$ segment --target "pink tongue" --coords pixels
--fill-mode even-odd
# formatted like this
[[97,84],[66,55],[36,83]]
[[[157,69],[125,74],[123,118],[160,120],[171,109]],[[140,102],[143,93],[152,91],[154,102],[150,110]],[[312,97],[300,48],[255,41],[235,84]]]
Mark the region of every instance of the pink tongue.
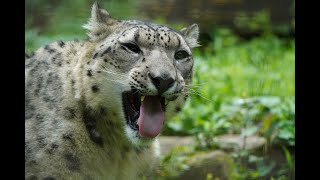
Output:
[[164,122],[164,114],[161,108],[160,97],[156,96],[146,96],[141,104],[140,111],[140,115],[138,121],[139,128],[139,132],[142,137],[146,137],[153,138],[159,134]]

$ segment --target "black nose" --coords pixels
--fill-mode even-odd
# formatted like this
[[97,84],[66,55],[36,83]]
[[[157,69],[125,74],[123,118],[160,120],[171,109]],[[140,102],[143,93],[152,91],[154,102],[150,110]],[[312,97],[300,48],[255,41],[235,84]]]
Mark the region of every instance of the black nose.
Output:
[[160,95],[170,88],[171,87],[172,87],[174,83],[174,79],[168,75],[162,75],[156,76],[151,73],[149,73],[150,78],[153,84],[154,84],[158,91],[159,96]]

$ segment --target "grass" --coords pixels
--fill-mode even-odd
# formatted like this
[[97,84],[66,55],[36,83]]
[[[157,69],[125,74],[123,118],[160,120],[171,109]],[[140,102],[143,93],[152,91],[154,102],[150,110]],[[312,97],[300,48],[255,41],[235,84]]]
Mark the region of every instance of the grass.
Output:
[[[202,84],[206,91],[201,92],[208,97],[212,97],[216,95],[243,97],[260,96],[268,95],[284,97],[294,96],[295,91],[294,86],[294,60],[294,41],[292,40],[287,42],[271,35],[258,38],[248,41],[241,41],[228,30],[224,29],[220,31],[227,31],[224,33],[216,34],[216,41],[209,47],[217,52],[213,55],[209,53],[201,54],[197,53],[195,57],[196,68],[195,71],[195,84]],[[233,39],[234,39],[232,43],[228,43],[228,39]],[[211,80],[207,82],[206,80]]]

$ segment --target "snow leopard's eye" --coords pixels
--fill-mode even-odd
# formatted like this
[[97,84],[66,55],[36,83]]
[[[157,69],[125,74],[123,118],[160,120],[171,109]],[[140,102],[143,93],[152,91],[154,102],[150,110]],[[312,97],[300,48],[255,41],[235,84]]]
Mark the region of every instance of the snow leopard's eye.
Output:
[[174,58],[177,60],[183,59],[189,56],[190,56],[187,52],[183,50],[181,50],[177,51],[174,55]]
[[121,45],[122,47],[131,51],[135,53],[140,53],[141,51],[139,47],[135,44],[131,43],[122,43]]

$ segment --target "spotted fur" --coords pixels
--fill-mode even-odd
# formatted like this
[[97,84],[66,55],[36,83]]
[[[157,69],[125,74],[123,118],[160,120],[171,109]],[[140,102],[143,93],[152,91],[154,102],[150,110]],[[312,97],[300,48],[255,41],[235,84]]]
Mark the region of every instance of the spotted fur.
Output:
[[[45,45],[26,57],[25,64],[25,153],[25,179],[106,179],[110,180],[133,179],[140,179],[142,174],[146,174],[156,164],[159,153],[157,138],[151,140],[139,138],[134,130],[129,127],[126,121],[122,104],[122,93],[135,88],[145,95],[156,95],[161,93],[168,101],[166,114],[168,119],[175,112],[180,111],[183,103],[186,99],[187,90],[186,86],[191,84],[192,71],[193,67],[192,48],[198,46],[197,40],[199,31],[197,25],[192,25],[179,31],[157,24],[134,20],[114,20],[107,11],[102,9],[95,3],[92,8],[91,17],[85,27],[88,31],[88,40],[59,41]],[[151,77],[161,77],[170,79],[170,86],[166,89],[157,88]],[[184,51],[190,55],[182,59],[175,59],[175,53],[180,50]],[[124,45],[132,42],[137,46]]]

